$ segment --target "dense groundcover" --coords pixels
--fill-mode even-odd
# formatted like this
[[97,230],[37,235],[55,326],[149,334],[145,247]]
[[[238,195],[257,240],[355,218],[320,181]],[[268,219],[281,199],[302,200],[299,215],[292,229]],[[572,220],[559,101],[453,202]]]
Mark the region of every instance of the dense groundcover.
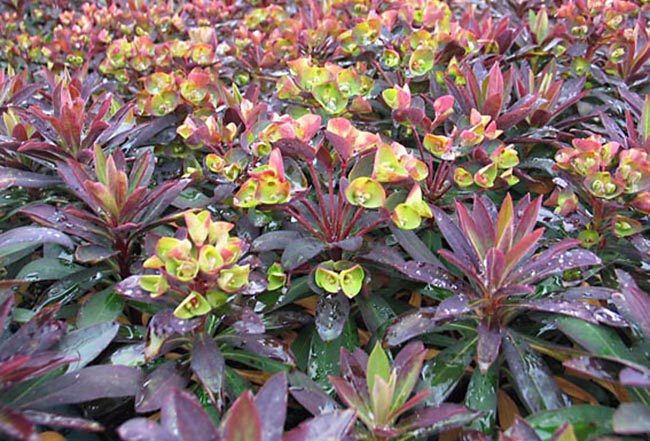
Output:
[[650,212],[650,6],[647,1],[591,0],[385,0],[210,1],[122,0],[94,2],[2,0],[0,28],[0,440],[276,441],[361,440],[522,441],[647,440],[650,427],[650,244],[646,226]]

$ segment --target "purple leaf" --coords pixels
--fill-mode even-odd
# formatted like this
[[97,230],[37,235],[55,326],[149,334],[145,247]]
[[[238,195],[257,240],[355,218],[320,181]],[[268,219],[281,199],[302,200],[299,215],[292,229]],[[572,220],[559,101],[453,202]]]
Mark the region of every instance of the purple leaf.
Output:
[[436,309],[435,316],[436,320],[445,320],[452,319],[464,314],[470,313],[474,308],[469,306],[470,302],[470,298],[464,294],[458,294],[443,300]]
[[44,425],[52,427],[62,427],[88,431],[102,431],[105,429],[97,422],[81,418],[33,410],[23,410],[22,413],[31,423],[39,425]]
[[433,206],[432,209],[435,220],[442,234],[449,245],[452,249],[455,255],[464,265],[468,265],[472,267],[479,267],[479,260],[474,250],[467,240],[463,232],[458,227],[454,221],[440,208]]
[[284,155],[295,158],[309,161],[313,160],[317,153],[316,149],[312,147],[304,142],[297,139],[291,139],[287,138],[285,139],[281,139],[273,143],[273,147],[279,148]]
[[461,405],[448,403],[444,403],[438,406],[425,408],[416,412],[408,417],[403,419],[398,426],[401,432],[409,432],[415,437],[433,434],[441,431],[463,426],[474,419],[482,413],[470,410]]
[[325,245],[321,242],[315,239],[309,238],[304,238],[290,242],[284,250],[281,259],[282,266],[285,270],[290,271],[294,270],[315,257],[325,250]]
[[650,388],[650,369],[644,367],[644,370],[640,370],[635,368],[625,367],[619,374],[619,379],[622,384],[626,386],[639,387],[646,388]]
[[127,300],[131,300],[144,303],[165,304],[164,297],[152,298],[149,292],[143,290],[140,286],[140,280],[142,276],[138,275],[134,275],[126,278],[118,283],[114,286],[115,291],[121,296]]
[[621,270],[615,270],[617,275],[621,292],[612,294],[612,300],[622,314],[630,320],[638,325],[648,338],[650,338],[650,296],[646,293],[639,289],[633,278],[627,273]]
[[482,319],[477,330],[478,335],[477,356],[479,368],[482,374],[486,374],[488,370],[496,360],[498,358],[502,337],[502,330],[498,323],[488,323],[487,319]]
[[366,368],[368,364],[368,357],[366,353],[357,347],[352,353],[342,346],[340,353],[340,357],[341,375],[344,381],[348,384],[355,394],[365,400],[367,400],[369,396]]
[[254,400],[261,422],[262,436],[262,441],[281,441],[285,422],[288,397],[287,394],[287,377],[285,372],[280,372],[266,381],[264,385],[258,392]]
[[435,317],[436,310],[432,307],[426,307],[413,312],[409,312],[394,319],[387,329],[383,340],[386,345],[391,346],[396,346],[417,336],[431,331],[442,324],[443,321]]
[[40,204],[21,209],[20,212],[26,215],[38,223],[84,239],[91,243],[96,244],[108,243],[108,239],[107,232],[103,230],[96,225],[69,212],[70,207],[62,211],[53,206],[45,204]]
[[4,291],[0,291],[0,336],[5,330],[6,320],[14,304],[14,297],[12,292],[8,290]]
[[91,244],[86,244],[77,247],[74,254],[76,262],[84,264],[96,264],[102,261],[110,258],[116,256],[118,252],[99,245]]
[[150,320],[147,330],[145,352],[145,359],[150,360],[156,358],[160,354],[164,344],[175,334],[180,334],[182,335],[191,331],[200,325],[200,319],[186,320],[175,317],[169,308],[158,313]]
[[0,167],[0,191],[14,186],[19,186],[27,188],[39,188],[48,187],[59,184],[61,182],[59,178],[54,176],[49,176],[37,173],[26,171],[5,167]]
[[74,244],[68,236],[53,228],[23,226],[25,227],[17,227],[0,234],[0,249],[6,247],[19,244],[30,245],[37,245],[45,243],[53,243],[58,244],[67,248],[73,248]]
[[220,337],[220,340],[241,348],[250,353],[258,355],[266,358],[270,358],[295,367],[296,361],[287,343],[265,335],[229,335]]
[[45,382],[34,388],[18,399],[16,405],[34,407],[39,409],[66,404],[74,404],[94,400],[100,398],[108,398],[134,396],[142,379],[142,373],[136,369],[124,366],[99,365],[85,368]]
[[438,288],[444,289],[455,292],[470,292],[471,288],[464,282],[458,279],[442,267],[433,264],[416,261],[410,261],[402,264],[396,263],[390,264],[395,268],[406,276],[413,280],[433,285]]
[[616,433],[625,435],[642,434],[646,434],[650,432],[650,406],[647,406],[640,403],[622,403],[614,413],[613,418],[613,428]]
[[223,441],[262,441],[262,422],[250,391],[245,391],[233,404],[221,426],[221,432]]
[[338,404],[327,394],[308,376],[297,370],[289,374],[291,385],[289,391],[296,401],[302,405],[305,409],[315,416],[333,411],[338,408]]
[[521,399],[531,412],[561,408],[565,406],[565,400],[557,384],[554,380],[549,369],[538,354],[531,350],[525,342],[516,339],[510,332],[503,340],[503,347],[506,359],[519,395]]
[[161,417],[162,427],[173,436],[176,441],[219,441],[219,434],[211,419],[200,404],[194,395],[186,391],[176,389],[170,393],[161,410]]
[[518,308],[538,311],[542,311],[565,315],[587,321],[596,324],[604,323],[610,326],[621,327],[628,326],[624,319],[617,314],[605,308],[596,306],[586,302],[557,299],[533,299],[517,304]]
[[58,311],[58,307],[50,307],[42,310],[26,324],[21,327],[17,332],[0,344],[0,361],[15,355],[29,355],[44,351],[55,345],[62,337],[65,331],[66,324],[53,318]]
[[56,348],[56,349],[63,357],[74,360],[69,366],[67,372],[75,371],[85,366],[93,360],[102,352],[107,348],[117,334],[119,327],[118,323],[107,322],[92,325],[67,334],[61,339]]
[[571,249],[579,245],[579,241],[571,239],[567,239],[553,245],[546,250],[532,257],[527,263],[515,270],[511,278],[511,283],[527,284],[531,284],[567,270],[581,267],[597,265],[601,263],[600,259],[593,253],[584,249]]
[[177,441],[177,439],[161,426],[150,419],[142,418],[134,418],[121,425],[118,429],[118,434],[123,441]]
[[159,366],[145,377],[143,382],[135,396],[135,410],[139,413],[145,413],[154,411],[162,408],[168,395],[177,388],[182,390],[188,383],[188,379],[179,373],[176,362],[169,361]]
[[203,385],[213,393],[218,393],[222,388],[225,365],[225,361],[218,346],[213,338],[205,332],[201,332],[196,334],[193,341],[192,348],[191,368]]
[[262,252],[278,250],[283,250],[292,242],[299,238],[300,236],[299,232],[288,230],[283,230],[279,231],[273,231],[262,234],[253,241],[251,245],[251,252]]
[[284,436],[283,441],[310,441],[330,439],[333,440],[342,440],[351,427],[355,420],[355,414],[354,410],[349,409],[340,411],[334,411],[330,413],[320,415],[310,420],[304,422]]
[[232,325],[237,334],[245,335],[252,334],[263,334],[266,330],[264,324],[260,316],[247,307],[243,307],[238,313],[240,319]]

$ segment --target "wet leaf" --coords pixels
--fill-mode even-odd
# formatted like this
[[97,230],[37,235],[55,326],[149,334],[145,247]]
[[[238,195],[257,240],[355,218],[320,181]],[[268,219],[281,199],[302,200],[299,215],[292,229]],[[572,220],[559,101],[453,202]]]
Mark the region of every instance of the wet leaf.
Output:
[[125,302],[113,289],[108,289],[92,295],[88,301],[81,308],[78,314],[76,325],[80,328],[85,328],[92,325],[104,322],[111,322],[117,319],[121,314],[123,310]]
[[173,436],[176,441],[214,441],[219,439],[216,427],[213,424],[211,419],[197,400],[194,395],[186,391],[175,389],[169,396],[162,408],[161,415],[161,419],[162,427],[166,429]]
[[285,435],[282,441],[309,441],[319,439],[333,439],[337,440],[344,439],[346,434],[352,426],[355,420],[355,412],[351,409],[336,411],[323,414],[316,417],[303,423]]
[[472,374],[465,398],[465,406],[469,409],[481,411],[482,414],[468,426],[484,433],[490,433],[494,431],[496,421],[498,397],[499,375],[499,366],[495,363],[484,373],[475,369]]
[[282,372],[275,375],[266,381],[264,385],[257,393],[254,401],[261,420],[262,437],[262,441],[281,441],[284,430],[284,425],[286,416],[288,396],[287,393],[287,378],[286,373]]
[[135,410],[139,413],[148,413],[162,408],[168,396],[175,388],[182,389],[188,384],[188,379],[180,374],[177,363],[173,361],[168,361],[158,367],[146,376],[135,397]]
[[527,418],[528,422],[537,433],[543,441],[547,441],[551,440],[552,436],[563,424],[567,423],[571,424],[578,439],[587,439],[598,435],[610,433],[612,430],[612,417],[615,410],[604,406],[578,405],[555,410],[543,411]]
[[565,406],[565,400],[558,386],[553,379],[549,369],[538,354],[532,351],[528,345],[509,332],[503,340],[503,347],[506,359],[520,398],[533,413],[543,410],[560,408]]
[[67,334],[62,338],[56,348],[63,357],[74,361],[70,363],[67,372],[70,373],[78,370],[88,364],[104,351],[113,340],[117,334],[120,325],[113,322],[104,322],[91,325]]
[[323,341],[330,341],[338,338],[342,332],[349,315],[350,309],[350,303],[346,296],[338,294],[329,294],[320,296],[319,297],[316,308],[316,313],[315,324],[317,332]]
[[614,413],[613,418],[613,428],[616,433],[628,435],[637,434],[645,434],[650,433],[650,407],[639,403],[622,403]]
[[222,390],[225,365],[225,361],[218,346],[213,338],[207,333],[202,332],[196,334],[193,341],[192,346],[191,368],[204,386],[214,393],[218,393]]
[[221,431],[223,441],[262,441],[262,426],[260,416],[254,403],[251,391],[247,391],[239,397],[232,406],[223,422]]
[[453,391],[464,375],[473,357],[477,338],[462,341],[445,349],[435,357],[424,364],[422,371],[422,381],[417,390],[425,389],[430,391],[430,395],[426,398],[425,402],[429,405],[438,405],[444,402]]
[[281,260],[282,266],[285,270],[290,271],[294,270],[317,256],[325,250],[325,247],[323,243],[314,239],[308,238],[291,241],[284,250]]

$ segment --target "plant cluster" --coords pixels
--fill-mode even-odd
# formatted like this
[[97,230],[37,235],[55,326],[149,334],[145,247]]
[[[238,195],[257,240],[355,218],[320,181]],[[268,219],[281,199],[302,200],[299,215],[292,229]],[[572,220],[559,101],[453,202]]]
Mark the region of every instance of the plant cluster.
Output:
[[26,440],[408,441],[547,441],[646,440],[650,434],[650,243],[645,225],[650,215],[650,3],[619,0],[493,1],[436,0],[188,0],[53,1],[2,0],[0,12],[0,439]]

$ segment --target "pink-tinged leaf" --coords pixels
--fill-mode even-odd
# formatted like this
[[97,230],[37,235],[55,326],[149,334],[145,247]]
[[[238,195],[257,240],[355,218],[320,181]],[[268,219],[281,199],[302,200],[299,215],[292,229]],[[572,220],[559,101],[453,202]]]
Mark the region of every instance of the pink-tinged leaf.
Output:
[[68,364],[71,360],[64,359],[61,355],[55,352],[40,352],[39,354],[30,356],[22,355],[16,355],[5,361],[0,364],[0,387],[4,388],[13,384],[37,378],[61,366]]
[[363,397],[359,396],[352,386],[352,385],[342,378],[330,376],[328,376],[329,380],[341,401],[347,406],[356,410],[365,417],[369,418],[371,412],[367,403]]
[[85,368],[45,382],[28,392],[17,400],[16,404],[25,407],[45,408],[67,404],[75,404],[102,398],[112,398],[134,396],[143,376],[139,370],[130,367],[118,365],[99,365]]
[[156,220],[172,203],[176,198],[190,183],[192,179],[182,179],[180,180],[167,182],[159,186],[153,191],[149,193],[142,201],[140,210],[138,210],[138,215],[134,217],[133,222],[139,222],[145,225]]
[[[430,249],[413,231],[400,229],[392,223],[390,223],[389,228],[391,232],[395,237],[401,247],[407,252],[409,256],[416,260],[418,264],[424,263],[443,267],[440,261]],[[390,259],[393,264],[399,262],[398,260]]]
[[398,429],[403,432],[408,432],[414,437],[419,437],[432,434],[462,426],[473,420],[481,414],[480,412],[472,411],[461,405],[448,403],[445,403],[434,407],[429,407],[418,411],[408,417],[403,419],[398,425]]
[[501,441],[542,441],[530,424],[520,416],[516,414],[514,424],[508,429],[509,430],[498,439]]
[[9,316],[10,312],[14,305],[14,297],[11,291],[4,290],[0,290],[0,330],[4,332],[7,318]]
[[504,278],[506,260],[503,252],[495,248],[490,248],[487,253],[485,260],[485,270],[487,273],[488,284],[489,288],[497,288],[501,286]]
[[250,391],[246,391],[237,399],[229,411],[221,427],[222,439],[225,441],[262,441],[262,429],[260,416],[254,403],[252,395]]
[[479,368],[482,374],[486,374],[488,370],[496,360],[498,358],[502,339],[502,330],[498,323],[488,323],[487,319],[483,319],[479,325],[477,331],[478,335],[477,356]]
[[147,188],[150,182],[155,168],[155,160],[153,155],[148,151],[147,151],[138,157],[132,167],[128,178],[129,186],[128,192],[132,193],[136,188],[140,187]]
[[616,272],[621,292],[612,294],[612,299],[618,310],[622,314],[631,321],[637,324],[641,330],[645,333],[646,337],[650,338],[650,296],[646,293],[639,289],[633,278],[628,273],[617,269]]
[[125,441],[176,441],[176,438],[172,434],[155,422],[146,418],[134,418],[121,425],[117,431],[121,439]]
[[17,245],[38,245],[48,243],[52,243],[60,245],[69,249],[74,247],[72,240],[65,234],[53,228],[37,227],[23,226],[25,227],[17,227],[0,234],[0,249]]
[[262,436],[262,441],[281,441],[285,422],[288,396],[287,395],[287,377],[285,372],[280,372],[267,380],[257,394],[254,401],[261,420]]
[[614,413],[612,422],[614,431],[618,434],[629,435],[639,434],[638,435],[650,433],[650,406],[639,403],[622,403]]
[[514,211],[512,199],[509,193],[508,193],[502,204],[497,217],[497,221],[495,242],[495,246],[505,254],[509,251],[512,246],[512,243],[514,235]]
[[318,416],[301,424],[296,428],[292,430],[283,437],[283,441],[303,441],[326,440],[343,440],[355,421],[355,411],[349,408],[348,410],[336,411]]
[[472,280],[480,286],[484,283],[478,273],[479,269],[478,265],[475,267],[470,265],[469,262],[463,261],[459,259],[457,255],[450,252],[444,249],[440,249],[438,252],[440,256],[452,264],[463,273]]
[[225,361],[218,346],[212,336],[204,332],[195,334],[192,346],[191,368],[202,384],[213,393],[217,393],[222,389],[225,365]]
[[395,388],[394,401],[397,406],[401,406],[408,398],[412,392],[419,378],[426,353],[424,345],[420,342],[412,342],[403,348],[397,355],[394,360],[393,367],[397,374],[397,379]]
[[527,95],[518,101],[504,112],[496,119],[497,127],[501,130],[505,131],[513,127],[526,118],[538,104],[539,94]]
[[[278,149],[284,155],[302,160],[311,161],[316,157],[317,152],[317,148],[311,146],[305,142],[298,139],[284,138],[286,139],[281,139],[273,143],[273,148]],[[337,135],[329,135],[333,137]]]
[[465,237],[463,233],[448,215],[440,208],[433,206],[432,211],[436,222],[443,236],[458,258],[465,266],[478,267],[479,259],[475,252]]
[[619,379],[621,383],[626,386],[635,387],[650,388],[650,368],[642,367],[643,370],[634,368],[626,367],[619,374]]
[[41,438],[33,424],[20,412],[4,405],[0,404],[0,433],[4,434],[12,438],[19,439],[25,441],[39,441]]
[[[533,231],[535,224],[536,226],[539,211],[542,201],[542,197],[540,196],[533,201],[527,203],[522,206],[523,198],[517,205],[515,209],[515,216],[517,220],[517,224],[514,237],[514,242],[516,243]],[[528,194],[525,198],[529,198]]]
[[177,367],[177,363],[173,361],[168,361],[158,367],[146,376],[135,396],[135,410],[139,413],[146,413],[155,411],[162,408],[169,394],[176,389],[182,389],[188,384],[189,379],[181,375]]
[[494,119],[497,117],[502,107],[504,94],[504,86],[503,77],[498,63],[494,63],[488,74],[487,83],[487,88],[485,97],[485,101],[483,105],[482,113],[490,116]]
[[535,253],[539,245],[539,240],[544,234],[544,228],[540,228],[523,237],[506,253],[503,271],[505,277],[525,261],[525,259]]
[[[161,415],[162,427],[173,436],[176,441],[219,441],[219,434],[210,417],[205,411],[194,395],[189,392],[176,389],[171,393],[162,408]],[[249,422],[252,426],[253,421]]]
[[430,390],[421,390],[412,397],[404,402],[404,403],[398,406],[397,405],[398,402],[394,401],[391,407],[391,412],[389,413],[388,420],[393,420],[391,419],[397,418],[422,403],[430,394]]
[[60,308],[56,306],[43,309],[38,313],[28,322],[22,326],[12,335],[0,343],[0,360],[13,355],[27,355],[36,354],[49,349],[59,342],[65,332],[66,326],[64,322],[53,318]]
[[483,239],[482,239],[486,249],[492,244],[495,242],[495,229],[492,216],[490,211],[481,197],[475,195],[473,202],[472,212],[471,216],[476,226],[481,226],[481,232]]
[[456,202],[456,210],[461,228],[472,245],[477,255],[481,257],[485,256],[487,250],[493,242],[489,240],[491,231],[483,224],[481,224],[481,228],[479,229],[473,218],[463,204]]

